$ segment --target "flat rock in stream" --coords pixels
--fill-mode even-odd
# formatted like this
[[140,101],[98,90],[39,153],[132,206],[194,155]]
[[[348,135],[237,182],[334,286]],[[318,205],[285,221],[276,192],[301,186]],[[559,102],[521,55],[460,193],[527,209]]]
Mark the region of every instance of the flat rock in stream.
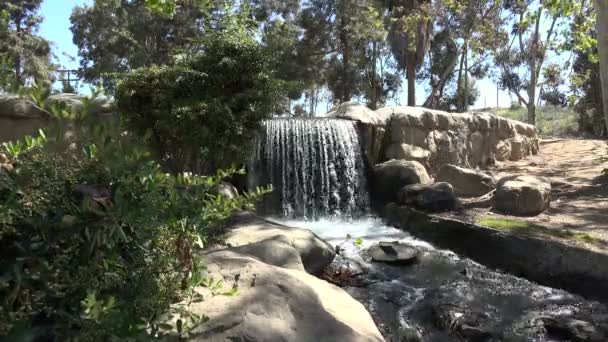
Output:
[[368,253],[374,262],[382,262],[396,264],[409,264],[414,262],[417,260],[419,253],[418,249],[409,245],[397,242],[380,242],[380,243],[369,248]]

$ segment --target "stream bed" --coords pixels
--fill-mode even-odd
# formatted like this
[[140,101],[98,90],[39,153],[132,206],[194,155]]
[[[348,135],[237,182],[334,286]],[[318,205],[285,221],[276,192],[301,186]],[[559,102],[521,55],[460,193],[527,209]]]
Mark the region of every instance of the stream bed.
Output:
[[[450,251],[437,249],[427,242],[413,238],[405,232],[385,225],[380,219],[370,218],[349,221],[333,220],[305,221],[295,220],[270,219],[281,224],[309,229],[340,250],[331,268],[337,270],[348,269],[351,274],[358,274],[356,281],[342,287],[367,308],[387,341],[427,341],[431,342],[474,341],[608,341],[608,310],[605,305],[560,290],[542,286],[521,278],[489,269],[469,259],[462,258]],[[414,262],[406,265],[390,264],[372,261],[367,249],[381,242],[396,242],[415,247],[419,251]]]

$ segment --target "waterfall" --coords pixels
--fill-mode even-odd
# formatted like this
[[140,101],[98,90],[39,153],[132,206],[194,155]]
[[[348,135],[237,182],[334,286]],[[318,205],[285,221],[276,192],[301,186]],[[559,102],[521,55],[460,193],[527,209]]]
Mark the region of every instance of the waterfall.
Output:
[[303,218],[309,220],[327,217],[356,217],[365,213],[368,207],[368,197],[363,159],[356,124],[350,120],[332,119],[274,119],[265,121],[249,166],[249,185],[250,189],[260,186],[272,185],[274,191],[260,204],[259,209],[263,214],[278,215],[294,218]]

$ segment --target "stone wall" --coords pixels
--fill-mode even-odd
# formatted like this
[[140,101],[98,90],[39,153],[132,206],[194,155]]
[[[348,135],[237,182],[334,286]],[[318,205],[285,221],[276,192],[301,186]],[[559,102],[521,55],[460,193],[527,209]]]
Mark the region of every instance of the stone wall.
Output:
[[519,160],[529,155],[538,153],[538,139],[535,127],[518,121],[508,119],[488,113],[450,113],[418,107],[386,107],[373,111],[360,104],[349,102],[343,104],[328,114],[328,116],[359,121],[361,130],[361,136],[368,159],[372,165],[391,159],[418,160],[434,174],[443,164],[453,164],[473,168],[484,168],[496,161]]
[[[52,116],[46,111],[37,106],[31,101],[26,98],[8,94],[9,95],[0,95],[0,142],[11,141],[23,138],[26,135],[36,134],[39,129],[49,126],[52,122]],[[112,105],[111,101],[103,98],[99,98],[91,102],[89,110],[91,114],[100,120],[112,120],[114,117]],[[81,96],[74,94],[61,93],[50,95],[46,103],[61,102],[72,108],[78,108],[83,106],[83,101]]]

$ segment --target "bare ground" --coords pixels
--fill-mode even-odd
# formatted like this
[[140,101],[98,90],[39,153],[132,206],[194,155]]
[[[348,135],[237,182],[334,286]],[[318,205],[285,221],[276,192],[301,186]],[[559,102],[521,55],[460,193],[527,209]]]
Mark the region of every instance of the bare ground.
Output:
[[540,227],[536,232],[543,237],[562,240],[568,243],[608,253],[608,177],[602,176],[602,170],[608,168],[608,145],[606,141],[598,140],[547,139],[541,141],[541,154],[516,162],[501,162],[489,170],[498,179],[503,176],[519,174],[542,176],[549,178],[552,183],[552,200],[551,207],[543,213],[535,217],[525,218],[516,218],[499,214],[488,210],[474,210],[465,214],[469,217],[484,217],[524,220]]

